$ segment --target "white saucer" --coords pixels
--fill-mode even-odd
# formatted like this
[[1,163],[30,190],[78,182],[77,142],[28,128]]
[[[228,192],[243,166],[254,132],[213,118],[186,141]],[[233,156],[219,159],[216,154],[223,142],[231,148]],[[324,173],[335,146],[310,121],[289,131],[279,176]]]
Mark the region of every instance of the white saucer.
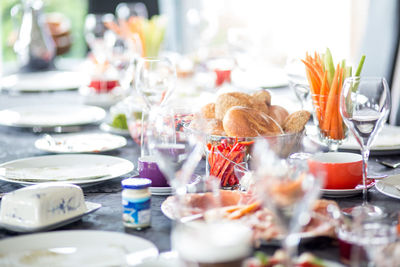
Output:
[[400,199],[400,190],[393,186],[400,186],[400,174],[398,174],[396,175],[389,176],[381,180],[376,183],[376,189],[381,193],[388,196],[393,198]]
[[[339,198],[343,198],[357,195],[362,193],[363,190],[362,185],[359,185],[355,187],[357,188],[351,189],[321,189],[322,194],[326,197]],[[368,189],[372,188],[375,184],[376,183],[372,182],[371,183],[367,185],[367,189]]]
[[173,191],[173,188],[171,187],[150,187],[150,191],[152,195],[172,195]]

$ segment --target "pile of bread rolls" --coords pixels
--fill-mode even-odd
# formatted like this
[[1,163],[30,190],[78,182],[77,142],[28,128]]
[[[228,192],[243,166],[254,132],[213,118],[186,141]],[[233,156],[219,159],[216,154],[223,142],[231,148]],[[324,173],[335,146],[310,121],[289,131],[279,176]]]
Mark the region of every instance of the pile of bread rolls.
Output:
[[201,116],[206,119],[202,124],[203,131],[213,135],[236,137],[276,136],[286,133],[297,133],[302,131],[310,117],[310,112],[303,110],[297,111],[291,114],[284,108],[278,105],[271,105],[271,96],[269,92],[265,90],[261,90],[252,94],[248,94],[239,92],[232,92],[219,95],[215,103],[210,103],[202,107],[201,112]]

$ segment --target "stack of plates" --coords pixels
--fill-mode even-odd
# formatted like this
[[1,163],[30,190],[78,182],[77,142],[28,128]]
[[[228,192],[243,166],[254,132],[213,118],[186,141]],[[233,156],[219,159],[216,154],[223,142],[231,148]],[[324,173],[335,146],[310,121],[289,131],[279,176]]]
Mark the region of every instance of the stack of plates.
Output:
[[152,195],[170,195],[174,192],[173,191],[172,187],[150,187],[150,191]]

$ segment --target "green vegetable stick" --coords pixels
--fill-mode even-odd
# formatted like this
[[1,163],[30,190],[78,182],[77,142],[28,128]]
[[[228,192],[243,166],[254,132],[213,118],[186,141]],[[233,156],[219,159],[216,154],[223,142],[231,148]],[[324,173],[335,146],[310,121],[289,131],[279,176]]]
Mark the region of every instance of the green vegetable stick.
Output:
[[355,74],[356,77],[359,77],[361,73],[364,63],[366,56],[364,55],[363,54],[361,58]]
[[326,51],[324,59],[325,59],[325,68],[328,72],[327,79],[328,79],[329,87],[331,87],[332,81],[334,77],[335,71],[335,69],[331,52],[330,51],[328,47],[326,50]]

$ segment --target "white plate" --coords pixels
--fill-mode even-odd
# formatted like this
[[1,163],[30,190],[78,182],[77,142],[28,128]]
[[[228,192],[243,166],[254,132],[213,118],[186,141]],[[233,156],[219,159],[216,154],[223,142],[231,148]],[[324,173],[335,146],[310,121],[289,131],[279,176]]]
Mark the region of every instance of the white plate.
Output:
[[23,185],[37,184],[42,182],[57,181],[61,181],[83,186],[90,185],[112,179],[121,176],[130,172],[134,169],[134,165],[128,160],[117,157],[103,155],[83,154],[68,154],[66,155],[56,155],[33,157],[11,161],[0,165],[0,180],[6,181]]
[[[362,185],[358,185],[356,188],[352,189],[321,189],[322,194],[326,197],[341,198],[349,197],[352,196],[356,195],[361,194],[363,190]],[[372,187],[376,184],[373,182],[367,185],[367,189],[373,188]]]
[[82,217],[98,210],[102,205],[100,204],[86,201],[85,203],[88,210],[84,213],[68,219],[63,221],[47,225],[45,225],[38,227],[28,227],[12,225],[7,224],[3,223],[2,224],[0,220],[0,227],[2,227],[8,230],[15,232],[25,233],[30,232],[46,231],[58,228],[76,221],[82,218]]
[[[374,142],[371,148],[371,152],[390,152],[400,150],[400,127],[393,126],[391,125],[385,124],[382,130]],[[351,132],[349,132],[348,137],[339,147],[339,149],[344,150],[359,151],[360,147],[359,145],[353,136]],[[315,126],[307,126],[307,136],[313,141],[319,144],[322,144],[317,135],[317,130]]]
[[393,198],[400,199],[400,190],[397,189],[393,186],[395,185],[399,186],[400,184],[400,174],[396,174],[398,175],[389,176],[381,180],[376,183],[376,189],[383,194]]
[[107,123],[103,122],[105,123],[100,124],[100,129],[106,132],[107,132],[115,134],[122,135],[127,137],[131,137],[130,136],[129,130],[117,128],[113,127]]
[[158,250],[151,242],[139,237],[122,233],[102,231],[97,231],[80,230],[76,231],[59,231],[44,233],[29,234],[0,240],[0,266],[56,266],[60,267],[67,266],[125,266],[137,264],[146,259],[156,258],[158,254]]
[[35,147],[41,150],[56,153],[79,153],[102,152],[109,151],[123,147],[127,144],[127,140],[123,136],[114,135],[106,133],[87,133],[83,134],[65,134],[59,135],[45,136],[39,139],[35,143]]
[[25,73],[15,74],[7,76],[2,79],[2,84],[3,88],[12,91],[30,92],[53,91],[76,89],[86,82],[85,81],[86,77],[81,73],[77,72],[65,71],[45,71],[43,72]]
[[232,72],[232,82],[239,87],[254,89],[255,88],[270,88],[283,87],[288,85],[288,81],[287,76],[284,70],[277,68],[262,67],[258,68],[259,67],[254,67],[245,72],[237,70]]
[[90,124],[99,122],[105,118],[106,112],[101,108],[92,106],[78,105],[52,104],[48,105],[31,105],[21,106],[3,110],[0,111],[0,125],[20,127],[45,127],[68,126]]

